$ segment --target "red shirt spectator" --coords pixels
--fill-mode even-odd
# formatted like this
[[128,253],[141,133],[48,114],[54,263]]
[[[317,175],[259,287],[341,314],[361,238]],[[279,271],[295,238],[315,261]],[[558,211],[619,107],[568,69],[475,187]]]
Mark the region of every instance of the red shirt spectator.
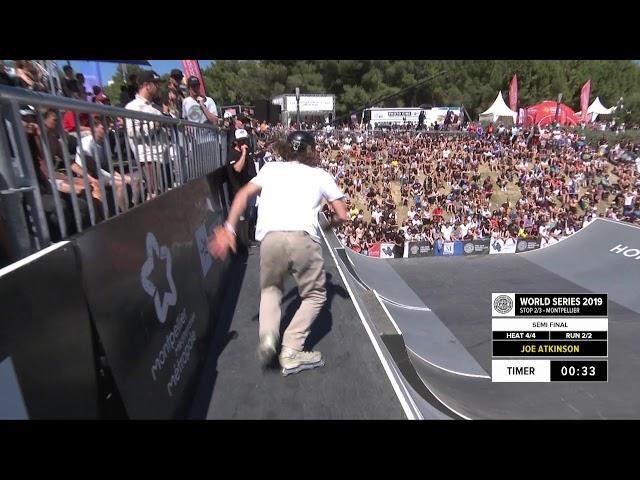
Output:
[[[75,117],[73,111],[67,111],[63,117],[63,128],[69,133],[75,133],[76,131]],[[80,124],[80,131],[91,131],[90,126],[89,119],[89,115],[86,113],[78,113],[78,116]]]

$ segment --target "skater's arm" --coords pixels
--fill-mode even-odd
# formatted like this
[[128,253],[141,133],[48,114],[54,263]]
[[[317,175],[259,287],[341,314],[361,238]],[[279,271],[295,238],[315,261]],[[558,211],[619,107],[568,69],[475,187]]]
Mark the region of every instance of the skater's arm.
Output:
[[350,221],[351,219],[347,211],[346,205],[342,198],[330,202],[331,207],[332,207],[335,213],[331,218],[331,222],[332,226],[338,226],[345,222]]
[[224,260],[228,253],[229,249],[236,251],[236,229],[241,215],[245,210],[249,199],[259,194],[262,187],[253,182],[249,182],[238,191],[231,206],[228,218],[224,224],[217,227],[208,244],[208,249],[211,255],[220,260]]
[[253,182],[249,182],[239,190],[234,199],[230,209],[226,224],[228,224],[232,227],[234,232],[237,227],[240,217],[245,210],[247,206],[249,199],[254,197],[260,193],[262,188],[261,186]]

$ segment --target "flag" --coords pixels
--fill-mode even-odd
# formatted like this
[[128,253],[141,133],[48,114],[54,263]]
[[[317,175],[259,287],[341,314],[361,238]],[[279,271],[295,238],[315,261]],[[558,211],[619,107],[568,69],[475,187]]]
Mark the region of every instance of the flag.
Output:
[[517,111],[518,86],[516,73],[514,74],[510,84],[509,99],[509,106],[512,111]]
[[199,79],[200,83],[200,89],[199,94],[202,96],[206,96],[206,92],[199,64],[197,60],[182,60],[182,64],[184,72],[184,76],[187,80],[191,76],[195,76]]
[[586,119],[587,112],[590,94],[591,80],[589,79],[583,86],[581,90],[581,107],[582,119]]

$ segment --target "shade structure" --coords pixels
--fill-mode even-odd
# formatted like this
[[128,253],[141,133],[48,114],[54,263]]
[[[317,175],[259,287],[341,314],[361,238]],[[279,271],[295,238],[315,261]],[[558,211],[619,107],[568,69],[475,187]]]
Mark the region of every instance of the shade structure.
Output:
[[525,118],[525,126],[529,126],[533,125],[544,126],[556,122],[563,125],[577,125],[578,121],[576,114],[572,109],[565,104],[554,101],[544,101],[526,109]]
[[512,111],[505,103],[501,91],[500,91],[492,105],[485,111],[480,114],[479,119],[482,122],[488,121],[489,122],[495,122],[502,119],[510,119],[514,124],[517,118],[517,112]]

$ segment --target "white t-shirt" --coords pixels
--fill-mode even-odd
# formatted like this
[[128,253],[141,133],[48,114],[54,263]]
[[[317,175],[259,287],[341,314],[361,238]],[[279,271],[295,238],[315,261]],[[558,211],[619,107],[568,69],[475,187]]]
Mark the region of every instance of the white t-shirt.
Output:
[[[204,123],[207,121],[207,117],[196,100],[189,96],[183,100],[182,106],[183,110],[182,114],[184,119],[196,123]],[[217,107],[212,98],[206,96],[206,100],[204,103],[208,110],[213,114],[217,116]]]
[[310,167],[298,162],[274,162],[265,165],[251,181],[261,187],[260,200],[256,230],[256,240],[261,241],[270,231],[306,231],[316,242],[320,243],[321,239],[318,222],[318,214],[324,199],[331,202],[344,196],[331,175],[322,169]]
[[632,205],[635,198],[636,197],[632,194],[630,193],[624,195],[624,205],[626,206],[630,206]]
[[82,157],[80,153],[80,148],[84,152],[85,156],[91,156],[94,160],[98,169],[98,174],[102,176],[105,182],[110,183],[111,177],[110,172],[107,171],[101,168],[101,162],[103,158],[106,158],[106,153],[103,145],[97,143],[92,136],[87,136],[82,138],[80,144],[78,145],[75,160],[78,165],[83,166]]
[[441,228],[441,232],[446,242],[447,241],[451,241],[451,235],[453,231],[453,226],[451,225],[443,225]]
[[[143,121],[136,119],[126,119],[126,128],[131,148],[135,152],[138,162],[156,161],[163,162],[164,158],[163,154],[164,146],[162,142],[150,142],[148,137],[157,135],[158,129],[161,123]],[[147,100],[137,93],[135,99],[129,102],[125,107],[127,109],[154,115],[158,115],[162,120],[162,113],[158,110]]]

